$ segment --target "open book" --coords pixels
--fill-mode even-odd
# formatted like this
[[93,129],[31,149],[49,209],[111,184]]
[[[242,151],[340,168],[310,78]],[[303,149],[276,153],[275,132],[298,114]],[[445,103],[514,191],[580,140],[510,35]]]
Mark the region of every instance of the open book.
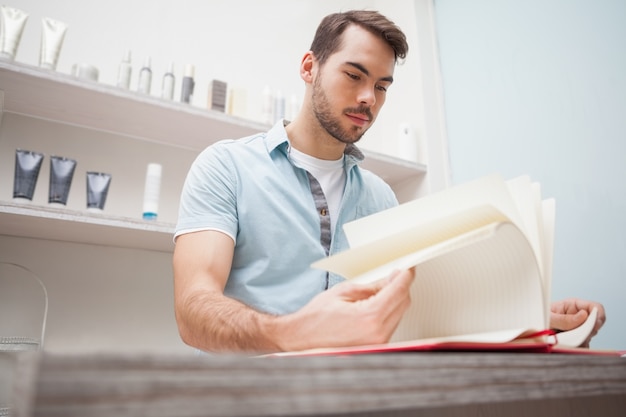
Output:
[[497,174],[447,189],[344,225],[350,246],[349,250],[316,262],[311,266],[336,273],[354,281],[366,283],[386,277],[394,270],[415,267],[416,276],[411,291],[411,306],[402,319],[389,344],[343,349],[318,350],[317,353],[419,350],[461,350],[546,349],[576,347],[583,343],[593,329],[596,312],[592,313],[586,323],[573,331],[549,335],[551,273],[552,269],[555,211],[554,199],[542,200],[540,186],[525,176],[506,181]]

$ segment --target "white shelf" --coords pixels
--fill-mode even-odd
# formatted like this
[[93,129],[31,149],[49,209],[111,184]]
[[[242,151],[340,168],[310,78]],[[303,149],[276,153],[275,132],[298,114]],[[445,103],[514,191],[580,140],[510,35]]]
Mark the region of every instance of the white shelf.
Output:
[[[195,151],[199,151],[221,139],[230,138],[235,139],[268,129],[267,125],[179,102],[164,99],[78,78],[65,74],[25,64],[0,60],[0,114],[9,113],[116,134],[121,136]],[[172,237],[174,225],[77,211],[55,209],[50,207],[0,202],[0,235],[5,235],[171,252],[173,248]],[[423,176],[427,170],[424,165],[365,150],[366,158],[362,166],[376,173],[392,186]]]
[[215,111],[200,108],[184,103],[161,99],[156,97],[74,77],[69,75],[28,65],[0,60],[0,90],[4,91],[3,112],[14,113],[122,135],[189,149],[200,150],[220,139],[230,138],[234,139],[268,129],[266,125]]
[[398,158],[368,150],[362,150],[365,156],[365,158],[361,166],[375,173],[392,186],[400,183],[406,180],[415,178],[426,174],[427,168],[425,165],[418,163]]
[[172,252],[174,247],[173,240],[174,224],[122,217],[50,207],[10,202],[0,202],[0,235],[12,236],[90,244],[151,250],[165,252]]
[[[228,138],[235,139],[268,129],[267,125],[218,112],[123,89],[24,64],[0,60],[0,88],[4,93],[3,112],[12,113],[88,128],[198,151],[219,140]],[[423,165],[367,150],[363,166],[373,171],[392,185],[425,173],[427,168]]]

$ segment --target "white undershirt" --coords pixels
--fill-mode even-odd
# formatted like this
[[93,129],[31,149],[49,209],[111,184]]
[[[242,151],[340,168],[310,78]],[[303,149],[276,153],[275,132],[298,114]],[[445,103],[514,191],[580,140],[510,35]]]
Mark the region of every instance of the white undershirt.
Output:
[[344,167],[344,156],[337,160],[322,160],[301,152],[290,146],[290,156],[295,165],[308,171],[319,182],[327,202],[328,206],[331,223],[331,233],[334,234],[334,230],[345,186],[346,178]]

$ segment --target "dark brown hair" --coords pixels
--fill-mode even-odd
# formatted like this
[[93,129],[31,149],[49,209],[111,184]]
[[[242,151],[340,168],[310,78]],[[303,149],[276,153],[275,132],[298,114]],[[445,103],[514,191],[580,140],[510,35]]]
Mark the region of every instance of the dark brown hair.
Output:
[[344,31],[349,25],[354,24],[363,28],[387,42],[394,52],[396,60],[405,58],[408,52],[408,44],[406,40],[406,36],[398,26],[380,13],[375,11],[357,10],[353,10],[328,15],[321,22],[318,27],[314,38],[310,48],[316,58],[321,65],[335,52],[340,48]]

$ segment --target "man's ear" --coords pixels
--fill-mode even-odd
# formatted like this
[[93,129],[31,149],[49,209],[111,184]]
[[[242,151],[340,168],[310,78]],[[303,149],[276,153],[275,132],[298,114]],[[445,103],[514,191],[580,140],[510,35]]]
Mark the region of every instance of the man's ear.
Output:
[[307,83],[312,83],[314,79],[315,73],[317,69],[317,61],[311,51],[308,51],[303,57],[301,62],[300,69],[300,75],[303,80]]

